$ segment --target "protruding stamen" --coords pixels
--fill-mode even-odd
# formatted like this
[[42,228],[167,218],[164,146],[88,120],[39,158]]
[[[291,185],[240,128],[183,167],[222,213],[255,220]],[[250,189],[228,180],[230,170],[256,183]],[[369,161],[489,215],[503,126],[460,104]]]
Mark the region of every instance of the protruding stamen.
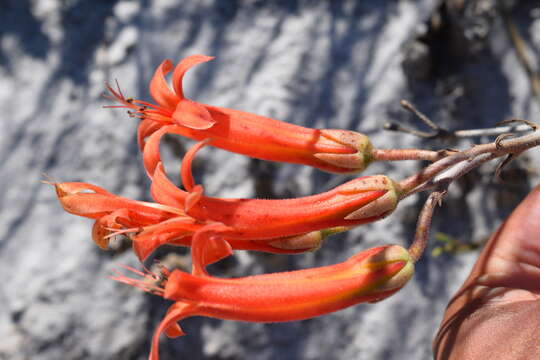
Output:
[[116,276],[111,276],[110,278],[116,281],[124,283],[133,286],[142,290],[156,295],[163,296],[169,273],[168,269],[162,267],[160,276],[145,268],[144,267],[144,272],[138,270],[132,267],[120,264],[121,267],[143,278],[141,279],[136,279],[125,276],[119,271],[115,269],[113,271]]

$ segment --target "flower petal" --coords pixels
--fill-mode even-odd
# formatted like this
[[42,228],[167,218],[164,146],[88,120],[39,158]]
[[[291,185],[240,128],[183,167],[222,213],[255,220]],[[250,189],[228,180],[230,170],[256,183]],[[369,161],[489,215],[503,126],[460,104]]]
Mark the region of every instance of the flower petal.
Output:
[[61,198],[68,195],[72,195],[82,193],[94,193],[109,196],[113,196],[115,195],[102,188],[98,186],[92,184],[81,182],[71,182],[55,183],[45,182],[54,186],[58,197]]
[[122,227],[120,223],[121,219],[124,224],[129,222],[130,217],[128,209],[119,209],[112,212],[111,214],[103,216],[97,219],[94,224],[92,230],[92,237],[97,246],[104,250],[109,250],[109,236],[112,232],[111,229],[119,229]]
[[218,233],[232,230],[231,228],[220,223],[213,223],[203,227],[194,234],[192,238],[192,248],[191,252],[192,256],[192,274],[195,276],[209,276],[206,270],[206,266],[222,259],[232,254],[232,249],[229,243],[222,238]]
[[203,105],[187,99],[183,99],[178,103],[172,116],[175,123],[181,126],[196,130],[205,130],[210,128],[217,122],[212,117],[207,109]]
[[186,198],[189,194],[189,193],[179,188],[170,181],[165,173],[162,163],[158,163],[155,169],[153,179],[152,177],[151,194],[154,200],[158,203],[182,209],[185,207]]
[[193,187],[192,191],[190,191],[185,199],[184,211],[189,214],[189,211],[193,206],[199,202],[202,197],[204,192],[204,188],[200,185],[197,185]]
[[165,126],[154,132],[148,139],[144,147],[143,152],[143,160],[144,166],[148,176],[152,179],[157,165],[161,162],[160,151],[159,147],[161,140],[164,135],[170,131],[173,126],[172,125],[168,126]]
[[142,152],[145,146],[146,142],[146,138],[150,136],[162,127],[163,127],[163,124],[155,121],[151,119],[145,119],[140,122],[137,131],[137,140],[140,151]]
[[165,330],[169,336],[180,336],[185,334],[178,325],[177,322],[182,319],[191,315],[194,315],[196,310],[196,305],[188,304],[181,302],[175,302],[169,309],[166,315],[155,331],[152,340],[152,344],[151,353],[149,359],[152,360],[159,360],[159,337]]
[[203,55],[198,54],[196,55],[189,56],[181,60],[177,65],[173,73],[172,80],[173,87],[176,93],[181,99],[185,99],[183,92],[182,83],[183,77],[187,71],[192,67],[198,64],[202,63],[207,62],[214,59],[214,57]]
[[192,171],[192,163],[198,151],[209,143],[211,139],[206,139],[199,142],[190,148],[186,153],[182,161],[181,172],[182,183],[184,187],[188,191],[192,191],[195,186],[195,182],[193,178]]
[[173,66],[172,62],[168,59],[166,59],[158,66],[150,83],[150,93],[153,99],[161,106],[170,110],[174,110],[177,104],[181,98],[174,93],[169,87],[165,78],[165,75],[169,73],[172,70]]
[[191,242],[191,235],[205,225],[197,223],[195,219],[188,217],[175,217],[162,222],[156,225],[150,227],[150,229],[144,231],[134,236],[132,245],[134,252],[140,261],[142,262],[156,249],[160,246],[169,243],[176,245],[190,246]]

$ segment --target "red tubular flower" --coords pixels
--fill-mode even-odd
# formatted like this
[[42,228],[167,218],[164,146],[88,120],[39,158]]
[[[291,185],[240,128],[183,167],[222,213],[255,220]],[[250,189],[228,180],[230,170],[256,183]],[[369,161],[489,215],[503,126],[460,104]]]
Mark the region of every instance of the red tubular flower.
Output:
[[229,151],[265,160],[296,163],[312,166],[326,171],[338,173],[348,173],[362,171],[372,159],[371,153],[372,147],[366,135],[347,130],[313,129],[287,123],[266,117],[246,112],[198,103],[188,99],[183,95],[182,80],[187,70],[197,64],[209,61],[212,57],[201,55],[192,55],[180,61],[173,71],[172,80],[173,89],[168,86],[165,76],[174,69],[170,60],[165,60],[157,69],[150,84],[150,93],[156,104],[130,98],[126,99],[120,90],[115,90],[107,84],[112,99],[123,105],[107,107],[122,107],[131,109],[130,115],[142,118],[138,131],[139,147],[143,150],[146,138],[165,126],[163,133],[175,133],[195,140],[212,139],[212,145]]
[[150,360],[158,360],[159,335],[165,331],[169,337],[184,335],[177,322],[189,316],[204,316],[222,319],[257,322],[277,322],[301,320],[333,312],[363,302],[375,302],[390,296],[403,287],[412,276],[414,269],[413,263],[406,249],[399,246],[383,246],[364,251],[339,264],[303,270],[231,279],[224,279],[207,276],[197,277],[175,269],[170,275],[166,269],[160,276],[141,273],[136,270],[130,269],[152,281],[137,280],[120,275],[112,278],[175,301],[154,333]]
[[[400,196],[399,186],[386,176],[382,175],[361,177],[350,181],[331,190],[320,194],[300,198],[271,200],[263,199],[225,199],[203,196],[201,185],[195,185],[191,172],[191,164],[196,153],[206,142],[200,142],[187,152],[182,162],[182,181],[187,191],[179,189],[168,179],[160,162],[155,169],[146,169],[153,172],[151,191],[153,198],[159,203],[173,207],[185,209],[186,213],[196,219],[219,222],[231,228],[226,237],[236,239],[269,239],[300,234],[342,226],[350,227],[377,220],[387,215],[395,209]],[[158,152],[156,156],[159,162]],[[154,152],[150,151],[144,155]]]
[[[100,187],[91,184],[79,182],[54,183],[60,203],[67,212],[96,220],[93,227],[92,234],[93,239],[100,248],[107,249],[111,237],[120,234],[126,234],[133,242],[133,248],[135,253],[142,262],[158,247],[165,244],[191,246],[192,236],[202,229],[206,229],[213,223],[197,220],[185,214],[183,210],[165,205],[127,199],[113,194]],[[342,227],[286,237],[280,237],[262,242],[257,239],[239,240],[229,239],[230,248],[238,250],[252,250],[285,254],[292,254],[316,250],[327,236],[346,230]],[[220,248],[212,251],[210,256],[207,255],[201,266],[205,266],[230,254],[230,249],[226,248]]]

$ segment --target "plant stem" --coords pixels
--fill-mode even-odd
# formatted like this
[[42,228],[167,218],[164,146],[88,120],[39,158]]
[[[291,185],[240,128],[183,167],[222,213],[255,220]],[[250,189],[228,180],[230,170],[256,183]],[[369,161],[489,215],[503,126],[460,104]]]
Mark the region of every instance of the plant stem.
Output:
[[[536,131],[516,138],[502,140],[487,144],[476,145],[467,150],[448,156],[435,162],[414,175],[401,181],[400,184],[403,194],[401,198],[408,196],[412,192],[417,192],[415,189],[443,172],[453,166],[461,162],[466,161],[470,162],[482,154],[490,154],[487,159],[483,159],[480,163],[509,154],[518,154],[526,150],[540,145],[540,131]],[[473,168],[468,168],[467,172],[471,170]],[[478,163],[475,167],[480,165]]]
[[442,159],[448,155],[446,151],[435,151],[416,149],[373,149],[372,154],[375,161],[390,161],[413,160],[424,160],[433,162]]
[[419,215],[414,240],[408,250],[413,262],[417,262],[424,252],[428,242],[429,236],[429,231],[431,226],[433,213],[436,205],[441,203],[442,199],[446,192],[446,190],[432,192],[426,201]]

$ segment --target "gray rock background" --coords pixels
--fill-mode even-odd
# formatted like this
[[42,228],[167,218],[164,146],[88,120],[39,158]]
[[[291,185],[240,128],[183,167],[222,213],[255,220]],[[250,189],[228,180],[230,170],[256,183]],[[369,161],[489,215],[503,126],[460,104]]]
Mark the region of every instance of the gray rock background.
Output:
[[[209,1],[1,0],[0,5],[0,239],[0,359],[146,359],[151,334],[170,303],[106,278],[119,263],[137,265],[130,251],[102,252],[90,240],[91,222],[62,212],[51,188],[41,183],[44,173],[58,181],[88,181],[129,198],[149,199],[148,186],[135,141],[136,122],[119,110],[102,109],[104,82],[118,79],[126,95],[149,99],[147,86],[156,66],[166,57],[176,61],[192,53],[214,55],[217,59],[190,72],[185,81],[186,94],[197,101],[249,111],[312,127],[353,129],[369,134],[376,147],[465,147],[471,142],[447,143],[422,141],[411,136],[381,131],[385,121],[419,124],[399,107],[399,99],[410,99],[438,123],[450,129],[486,127],[511,116],[537,120],[540,110],[538,101],[508,39],[493,1],[387,1]],[[478,253],[449,254],[433,257],[428,254],[418,263],[416,276],[404,290],[386,301],[372,305],[361,305],[316,319],[284,324],[252,324],[191,317],[181,323],[188,336],[162,342],[161,359],[431,359],[431,342],[447,302],[467,274]],[[434,229],[466,242],[478,242],[486,238],[537,181],[538,151],[533,151],[506,171],[507,184],[494,183],[489,165],[453,186],[443,208],[437,210]],[[349,179],[298,166],[267,163],[213,149],[204,149],[196,161],[196,176],[212,195],[226,197],[301,196],[323,191]],[[356,252],[378,244],[409,244],[423,196],[405,200],[389,219],[329,239],[319,252],[296,256],[275,256],[239,252],[212,270],[222,276],[237,276],[338,263]],[[529,56],[536,67],[540,45],[540,1],[513,1],[506,4],[530,50]],[[386,173],[399,180],[421,168],[419,163],[375,164],[366,173]],[[170,137],[163,148],[168,169],[176,169],[190,141]],[[174,249],[164,249],[159,257]]]

